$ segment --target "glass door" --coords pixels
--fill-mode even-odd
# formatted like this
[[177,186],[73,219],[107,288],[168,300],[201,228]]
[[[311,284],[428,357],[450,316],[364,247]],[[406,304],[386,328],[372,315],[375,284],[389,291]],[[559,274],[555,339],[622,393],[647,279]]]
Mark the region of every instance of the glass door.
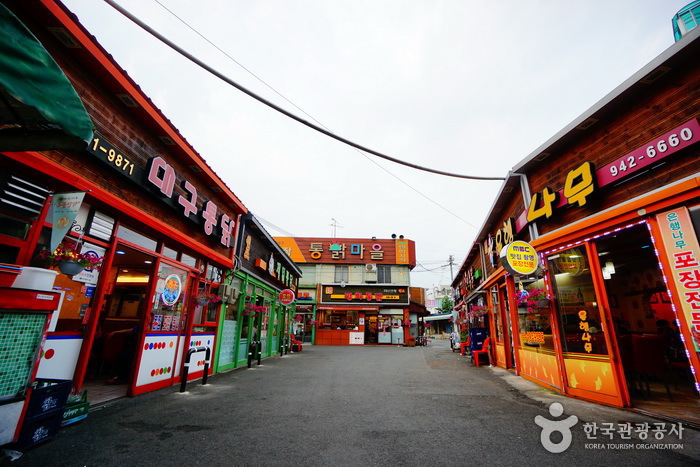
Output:
[[170,385],[173,379],[180,374],[180,366],[185,342],[181,337],[186,331],[187,317],[186,313],[188,284],[188,271],[174,266],[164,262],[160,262],[156,279],[150,299],[150,308],[146,323],[146,330],[141,347],[140,360],[136,377],[135,394]]

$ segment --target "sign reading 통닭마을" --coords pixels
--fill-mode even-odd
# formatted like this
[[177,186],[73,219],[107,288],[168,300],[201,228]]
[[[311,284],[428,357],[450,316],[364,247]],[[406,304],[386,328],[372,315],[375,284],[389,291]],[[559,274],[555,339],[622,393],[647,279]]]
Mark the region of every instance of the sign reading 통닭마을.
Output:
[[529,243],[517,240],[504,246],[500,253],[501,264],[509,272],[514,275],[529,275],[534,273],[537,269],[539,264],[537,252]]

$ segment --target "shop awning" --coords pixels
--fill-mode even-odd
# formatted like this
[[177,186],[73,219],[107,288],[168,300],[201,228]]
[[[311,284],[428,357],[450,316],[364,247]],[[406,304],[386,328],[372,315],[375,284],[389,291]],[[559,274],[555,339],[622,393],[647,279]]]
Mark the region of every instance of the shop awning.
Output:
[[440,314],[433,314],[423,317],[424,321],[432,321],[443,320],[447,320],[453,317],[453,313],[442,313]]
[[93,125],[76,91],[55,61],[33,34],[4,5],[0,4],[0,151],[44,150],[51,149],[83,149],[92,138]]

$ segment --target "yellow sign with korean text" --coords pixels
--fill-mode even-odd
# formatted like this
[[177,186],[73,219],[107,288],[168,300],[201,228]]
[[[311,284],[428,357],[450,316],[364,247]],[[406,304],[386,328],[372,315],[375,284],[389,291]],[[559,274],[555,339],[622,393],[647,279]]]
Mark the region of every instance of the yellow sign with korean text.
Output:
[[534,273],[537,269],[539,264],[536,250],[529,243],[517,240],[504,246],[500,253],[501,264],[509,272],[514,275],[529,275]]

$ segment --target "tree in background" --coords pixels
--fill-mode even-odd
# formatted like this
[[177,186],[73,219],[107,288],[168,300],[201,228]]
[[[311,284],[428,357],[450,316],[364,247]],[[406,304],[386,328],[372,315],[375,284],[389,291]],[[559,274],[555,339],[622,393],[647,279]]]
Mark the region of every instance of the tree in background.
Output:
[[438,307],[439,312],[444,313],[451,313],[453,310],[454,304],[452,300],[448,296],[444,296],[441,300],[439,308]]

